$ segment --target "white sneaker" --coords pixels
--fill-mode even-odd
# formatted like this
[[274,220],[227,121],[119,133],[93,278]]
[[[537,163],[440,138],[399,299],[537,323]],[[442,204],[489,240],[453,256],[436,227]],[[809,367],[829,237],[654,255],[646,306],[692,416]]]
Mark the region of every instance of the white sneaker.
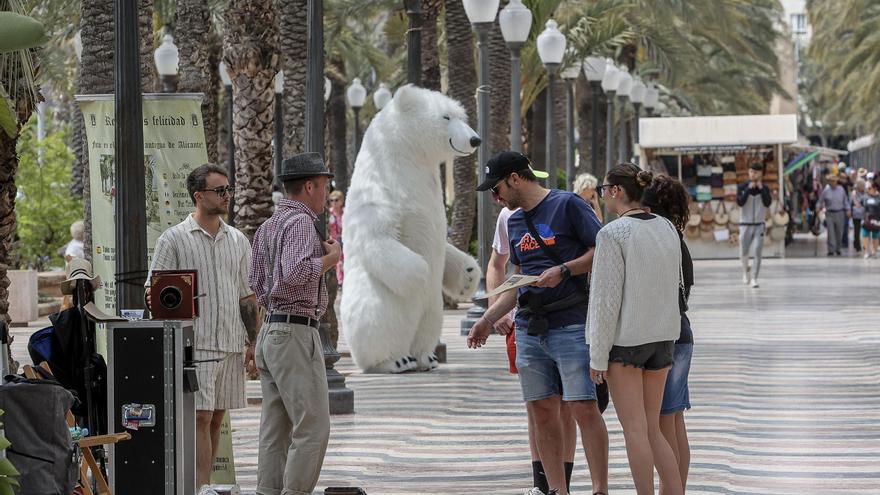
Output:
[[868,259],[871,258],[871,254],[867,252],[865,253],[864,253],[863,257],[864,259]]
[[217,491],[216,491],[209,485],[203,485],[200,489],[198,493],[198,495],[219,495]]
[[747,285],[751,282],[750,271],[751,270],[746,270],[743,275],[743,284]]
[[536,487],[531,489],[524,493],[524,495],[546,495],[538,488]]
[[757,279],[753,279],[751,282],[751,288],[758,288],[759,286]]

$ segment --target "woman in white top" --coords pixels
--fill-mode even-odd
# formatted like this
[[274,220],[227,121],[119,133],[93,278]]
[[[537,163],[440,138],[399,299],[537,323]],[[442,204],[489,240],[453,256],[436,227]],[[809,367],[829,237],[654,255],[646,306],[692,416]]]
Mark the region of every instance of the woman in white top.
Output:
[[660,410],[668,371],[673,362],[674,341],[679,337],[681,313],[679,298],[681,279],[681,251],[679,234],[668,220],[646,212],[641,206],[643,191],[651,182],[654,175],[631,164],[621,164],[611,169],[600,188],[608,209],[620,217],[602,228],[598,235],[593,267],[587,324],[590,340],[591,379],[598,384],[606,380],[624,433],[628,458],[637,493],[641,495],[654,494],[653,471],[656,466],[661,482],[661,492],[665,495],[682,495],[683,489],[676,459],[660,428]]

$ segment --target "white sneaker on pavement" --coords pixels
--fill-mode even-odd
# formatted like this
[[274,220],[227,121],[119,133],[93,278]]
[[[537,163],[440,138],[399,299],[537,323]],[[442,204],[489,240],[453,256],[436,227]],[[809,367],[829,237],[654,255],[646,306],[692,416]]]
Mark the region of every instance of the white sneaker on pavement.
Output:
[[743,284],[748,285],[749,285],[751,281],[750,273],[751,272],[747,271],[743,274]]
[[203,485],[200,489],[198,493],[198,495],[220,495],[209,485]]
[[758,288],[759,286],[757,279],[753,279],[751,282],[751,288]]

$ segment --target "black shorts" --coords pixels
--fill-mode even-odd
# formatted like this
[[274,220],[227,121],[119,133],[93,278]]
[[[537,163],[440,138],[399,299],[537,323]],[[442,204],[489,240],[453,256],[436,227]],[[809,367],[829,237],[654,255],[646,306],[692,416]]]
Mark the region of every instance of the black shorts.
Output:
[[645,370],[652,371],[660,370],[668,367],[672,365],[674,361],[674,355],[675,341],[671,340],[650,343],[636,346],[625,347],[616,345],[612,347],[609,357],[609,363],[615,362],[621,363],[625,366],[631,366],[641,368]]

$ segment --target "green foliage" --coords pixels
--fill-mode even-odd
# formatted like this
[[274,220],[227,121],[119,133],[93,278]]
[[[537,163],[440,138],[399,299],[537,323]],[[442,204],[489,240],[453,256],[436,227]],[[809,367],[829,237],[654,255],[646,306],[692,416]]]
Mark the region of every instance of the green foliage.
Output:
[[[4,457],[0,459],[0,495],[14,495],[13,488],[21,486],[16,478],[20,474],[10,462]],[[11,445],[4,435],[0,434],[0,452],[5,450]],[[4,410],[0,410],[0,417],[4,414]],[[0,430],[2,430],[3,423],[0,421]]]
[[82,200],[72,197],[69,187],[74,156],[65,143],[67,130],[50,134],[41,142],[36,139],[36,120],[34,116],[23,129],[18,142],[18,150],[20,162],[17,180],[18,192],[16,203],[18,222],[18,257],[21,268],[31,268],[43,270],[53,266],[63,266],[63,261],[57,253],[58,249],[69,241],[69,228],[74,221],[82,219]]

